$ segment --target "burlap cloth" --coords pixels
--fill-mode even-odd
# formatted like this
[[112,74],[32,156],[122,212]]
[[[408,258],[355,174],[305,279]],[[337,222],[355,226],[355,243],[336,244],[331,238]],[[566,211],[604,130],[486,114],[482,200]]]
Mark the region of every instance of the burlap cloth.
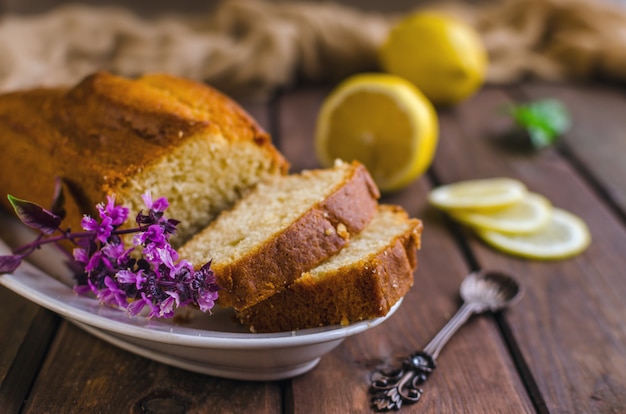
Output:
[[[144,72],[166,72],[205,81],[229,93],[262,96],[279,87],[285,87],[297,81],[333,81],[352,73],[377,69],[376,51],[393,23],[402,16],[360,11],[333,3],[288,2],[279,4],[255,0],[226,0],[205,16],[171,16],[146,20],[120,8],[99,8],[74,5],[61,7],[38,16],[6,15],[0,21],[0,91],[43,85],[71,84],[90,72],[102,69],[131,77]],[[514,82],[526,77],[554,80],[602,78],[619,81],[626,79],[626,12],[623,8],[596,0],[499,0],[480,7],[470,7],[457,3],[437,6],[460,16],[476,27],[484,39],[490,58],[487,81],[493,83]]]

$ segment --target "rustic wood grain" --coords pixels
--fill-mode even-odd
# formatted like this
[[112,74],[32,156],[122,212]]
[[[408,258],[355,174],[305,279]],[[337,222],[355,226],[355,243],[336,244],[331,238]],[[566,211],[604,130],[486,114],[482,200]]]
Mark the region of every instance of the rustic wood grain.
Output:
[[277,101],[276,106],[278,111],[276,132],[279,137],[280,149],[292,166],[292,171],[297,172],[303,169],[319,168],[320,166],[315,154],[315,147],[313,138],[319,109],[324,98],[330,89],[309,87],[301,88],[286,93]]
[[23,299],[4,287],[0,287],[0,348],[0,412],[18,412],[31,387],[38,373],[41,363],[51,341],[58,323],[58,318],[51,313]]
[[[288,411],[297,413],[336,412],[369,412],[368,380],[372,369],[384,363],[397,364],[402,358],[423,347],[447,321],[459,306],[458,287],[462,278],[468,271],[468,266],[442,218],[426,206],[426,194],[430,187],[424,178],[403,191],[384,198],[382,202],[399,204],[405,207],[411,216],[422,218],[425,224],[422,249],[419,253],[419,268],[416,273],[416,283],[399,310],[384,325],[347,340],[332,353],[323,358],[319,366],[310,373],[294,379],[288,393]],[[425,386],[425,393],[418,404],[404,408],[403,412],[437,413],[444,412],[534,412],[492,318],[487,317],[471,321],[448,346],[441,355],[438,368]],[[279,120],[282,148],[296,170],[316,166],[311,152],[314,126],[319,104],[327,93],[325,89],[308,89],[283,95],[280,104]],[[507,394],[506,400],[499,397]]]
[[281,411],[281,384],[269,382],[250,382],[229,380],[188,372],[149,360],[122,350],[92,336],[71,324],[63,322],[25,408],[26,413],[54,412],[73,413],[101,412],[106,413],[240,413],[244,412],[267,413],[276,413]]
[[562,101],[570,113],[572,121],[572,128],[566,134],[562,141],[564,145],[559,146],[565,150],[568,158],[573,157],[577,165],[587,173],[601,192],[605,196],[621,210],[622,217],[626,217],[626,149],[626,141],[624,133],[626,126],[626,97],[623,90],[614,87],[602,86],[584,86],[538,83],[521,86],[521,90],[528,99],[555,98]]
[[238,102],[259,125],[269,133],[271,133],[272,126],[270,120],[271,120],[270,107],[271,101],[254,101],[244,100]]
[[22,344],[32,322],[36,315],[39,308],[35,305],[20,297],[4,287],[0,287],[0,303],[2,303],[2,311],[0,311],[0,330],[3,334],[0,337],[0,391],[4,388],[6,376]]
[[[435,164],[436,175],[445,183],[478,177],[507,176],[522,179],[532,190],[546,195],[555,205],[569,210],[581,216],[591,228],[593,243],[585,253],[574,259],[546,263],[513,258],[486,247],[467,232],[473,254],[482,266],[501,269],[517,274],[524,282],[526,289],[525,299],[506,317],[517,344],[532,375],[529,385],[538,387],[541,400],[535,403],[551,412],[585,413],[621,412],[626,410],[626,288],[623,269],[626,264],[623,254],[626,237],[623,221],[618,220],[569,162],[552,149],[537,153],[507,147],[500,142],[503,123],[493,110],[510,101],[505,93],[492,89],[478,95],[474,99],[443,116],[442,141]],[[622,130],[624,119],[614,116],[606,128],[612,130]],[[584,129],[587,121],[584,112],[578,113],[577,124]],[[581,109],[587,96],[584,92],[578,98]],[[603,109],[588,107],[593,112]]]

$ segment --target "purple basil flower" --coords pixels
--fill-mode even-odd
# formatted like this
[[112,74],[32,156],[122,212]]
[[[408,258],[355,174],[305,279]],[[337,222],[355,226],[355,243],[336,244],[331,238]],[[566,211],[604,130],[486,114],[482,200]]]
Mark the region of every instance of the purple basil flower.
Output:
[[108,243],[101,248],[102,252],[110,261],[122,266],[127,262],[131,254],[134,249],[125,249],[125,246],[122,244],[114,244]]
[[134,272],[130,270],[121,270],[116,273],[117,280],[122,283],[127,284],[134,284],[137,290],[141,290],[146,283],[147,279],[144,275],[145,271],[141,268],[138,272]]
[[143,198],[144,203],[149,210],[153,210],[161,213],[165,211],[169,207],[169,203],[165,197],[161,197],[157,199],[157,200],[153,202],[151,193],[148,191],[142,195],[142,200]]
[[199,309],[203,312],[209,312],[213,308],[218,297],[218,292],[209,291],[204,293],[198,297],[198,303]]
[[81,263],[86,264],[89,262],[89,255],[86,249],[82,248],[74,248],[73,253],[74,260]]
[[154,304],[154,298],[149,298],[146,294],[142,292],[141,295],[144,302],[150,309],[150,311],[147,318],[158,317],[161,315],[160,307]]
[[141,297],[136,299],[127,306],[127,310],[130,316],[136,316],[142,311],[146,304],[149,304],[150,302],[145,295],[145,293],[141,293]]
[[180,268],[186,264],[182,262],[177,265],[174,263],[178,258],[178,253],[168,245],[164,248],[158,248],[154,250],[157,255],[157,261],[162,264],[166,266],[171,272],[177,273]]
[[210,268],[211,261],[203,266],[197,271],[194,272],[193,279],[191,283],[191,287],[194,294],[196,303],[199,307],[201,311],[205,312],[210,311],[218,297],[219,286],[216,283],[215,275]]
[[89,273],[97,269],[102,265],[103,265],[104,256],[102,252],[101,251],[97,251],[91,256],[86,264],[85,269],[86,272]]
[[177,291],[166,291],[165,293],[170,297],[167,299],[173,299],[176,306],[180,306],[181,302],[180,295]]
[[93,293],[97,295],[99,290],[98,286],[95,285],[93,281],[89,278],[87,278],[87,284],[91,291]]
[[97,296],[104,304],[115,305],[123,308],[127,308],[126,294],[111,277],[107,276],[104,279],[105,287],[97,291]]
[[158,247],[162,247],[168,243],[167,237],[165,235],[163,227],[159,225],[155,224],[148,226],[147,230],[134,236],[133,243],[137,246],[146,245],[150,243],[156,244]]
[[107,198],[107,204],[105,205],[101,203],[96,206],[99,213],[101,219],[110,218],[112,226],[119,226],[123,224],[128,218],[129,212],[127,208],[122,206],[115,206],[115,196],[110,194]]
[[168,318],[174,316],[174,309],[176,304],[177,307],[177,301],[175,297],[170,295],[171,292],[167,291],[168,297],[162,301],[160,306],[159,317],[163,317]]
[[94,219],[89,216],[84,216],[81,222],[81,226],[82,226],[84,230],[89,231],[95,232],[96,236],[96,239],[105,244],[111,235],[113,230],[112,219],[108,217],[103,218],[101,223]]
[[[148,317],[172,317],[176,308],[194,304],[206,313],[214,306],[219,290],[209,263],[196,272],[189,262],[179,259],[178,253],[169,243],[170,236],[175,233],[179,221],[165,217],[164,212],[169,206],[167,199],[163,197],[153,200],[150,193],[146,192],[142,197],[148,210],[147,215],[140,211],[136,216],[137,228],[119,229],[128,219],[128,209],[122,206],[115,206],[115,196],[107,196],[106,203],[97,204],[99,220],[86,215],[80,223],[86,232],[76,233],[60,231],[61,235],[52,237],[51,233],[59,231],[62,217],[62,194],[58,194],[51,213],[33,203],[9,197],[19,217],[27,224],[43,233],[34,241],[16,250],[13,256],[0,256],[0,273],[10,272],[19,266],[22,259],[44,244],[66,239],[76,244],[70,269],[74,272],[76,283],[74,290],[77,294],[94,293],[101,303],[126,309],[130,316],[138,315],[148,306]],[[134,246],[126,248],[122,234],[137,233],[133,239]]]
[[161,220],[160,224],[161,224],[166,234],[171,235],[175,233],[177,225],[180,223],[178,220],[172,219],[168,219],[166,220]]

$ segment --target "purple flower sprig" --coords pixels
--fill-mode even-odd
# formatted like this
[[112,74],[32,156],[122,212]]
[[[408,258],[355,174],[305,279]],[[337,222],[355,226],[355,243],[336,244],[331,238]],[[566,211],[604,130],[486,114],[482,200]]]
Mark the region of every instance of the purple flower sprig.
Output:
[[[204,312],[211,311],[217,299],[219,289],[209,262],[196,271],[187,260],[180,260],[177,251],[169,244],[169,238],[175,233],[178,222],[163,215],[169,204],[164,196],[153,201],[149,192],[141,196],[148,210],[146,215],[142,210],[136,216],[137,227],[121,229],[130,214],[125,206],[116,205],[114,196],[107,197],[107,202],[96,205],[99,220],[86,215],[82,220],[83,232],[73,232],[59,228],[66,212],[62,208],[62,191],[57,191],[53,208],[49,211],[34,203],[8,195],[20,221],[41,233],[34,241],[15,250],[12,255],[0,256],[0,274],[10,273],[16,270],[25,258],[43,245],[68,240],[75,244],[71,266],[74,272],[76,283],[74,290],[78,293],[94,293],[102,304],[117,306],[126,309],[130,316],[139,314],[145,308],[149,309],[148,317],[172,317],[176,308],[194,305]],[[133,234],[132,246],[127,248],[124,243],[124,234]]]

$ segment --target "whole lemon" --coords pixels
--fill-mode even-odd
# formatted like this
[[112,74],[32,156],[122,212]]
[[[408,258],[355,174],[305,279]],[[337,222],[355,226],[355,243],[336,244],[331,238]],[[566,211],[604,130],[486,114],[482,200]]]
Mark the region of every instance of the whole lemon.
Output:
[[473,94],[484,82],[488,61],[487,53],[479,35],[473,27],[458,19],[440,12],[424,11],[409,15],[392,28],[386,40],[379,50],[380,64],[385,71],[405,78],[414,83],[435,105],[449,105],[459,102]]

